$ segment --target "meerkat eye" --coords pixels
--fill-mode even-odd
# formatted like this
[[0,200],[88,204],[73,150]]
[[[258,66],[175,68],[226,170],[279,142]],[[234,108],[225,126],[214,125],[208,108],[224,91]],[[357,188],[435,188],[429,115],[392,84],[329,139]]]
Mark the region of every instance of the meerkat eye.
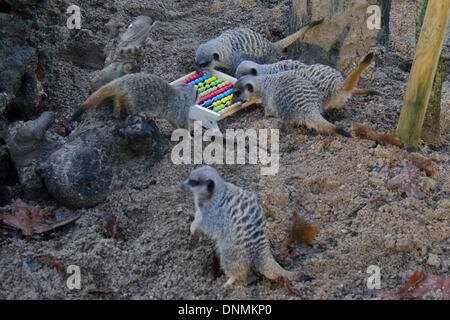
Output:
[[199,65],[199,66],[203,68],[207,67],[209,64],[209,62],[206,62]]
[[249,84],[246,85],[246,90],[248,90],[251,94],[254,90],[253,85],[249,83]]
[[189,185],[193,187],[197,186],[199,183],[200,182],[190,179],[188,182]]
[[251,73],[252,75],[257,76],[257,70],[255,68],[251,68]]
[[233,95],[236,97],[239,97],[241,94],[241,92],[239,91],[234,91]]
[[214,54],[213,56],[214,60],[219,61],[219,54],[215,53]]

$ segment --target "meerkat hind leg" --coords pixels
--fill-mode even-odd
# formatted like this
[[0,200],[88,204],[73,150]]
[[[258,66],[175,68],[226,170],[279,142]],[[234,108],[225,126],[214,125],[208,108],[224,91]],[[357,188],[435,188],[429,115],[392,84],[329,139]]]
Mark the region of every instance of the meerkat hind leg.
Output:
[[121,111],[124,109],[127,113],[131,115],[134,114],[134,109],[131,103],[128,98],[124,95],[119,95],[114,97],[114,115],[118,120],[121,116]]

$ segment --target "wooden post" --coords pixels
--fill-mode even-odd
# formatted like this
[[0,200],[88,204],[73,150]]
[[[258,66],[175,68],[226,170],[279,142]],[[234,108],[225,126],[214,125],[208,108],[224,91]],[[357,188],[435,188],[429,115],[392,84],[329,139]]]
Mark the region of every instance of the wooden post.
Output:
[[[421,137],[427,145],[437,147],[441,145],[440,128],[441,97],[442,95],[442,86],[445,75],[444,70],[444,62],[442,56],[439,61],[433,85],[431,96],[428,105],[422,129]],[[416,42],[418,41],[420,34],[426,10],[428,4],[428,0],[416,0]]]
[[448,13],[450,6],[450,1],[434,0],[429,0],[420,35],[416,50],[414,61],[411,70],[406,94],[397,129],[397,133],[409,152],[417,151],[418,145],[418,140],[421,133],[425,115],[430,96],[433,83],[445,35],[448,19]]

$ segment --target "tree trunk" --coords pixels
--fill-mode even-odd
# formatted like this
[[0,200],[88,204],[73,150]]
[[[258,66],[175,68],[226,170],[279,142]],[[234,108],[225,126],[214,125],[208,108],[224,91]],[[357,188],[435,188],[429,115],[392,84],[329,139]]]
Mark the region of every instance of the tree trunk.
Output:
[[398,134],[408,151],[417,151],[418,145],[418,140],[421,133],[427,107],[431,94],[431,90],[436,72],[442,47],[447,26],[448,11],[450,7],[450,1],[434,0],[429,0],[416,50],[414,61],[411,71],[407,90],[397,129]]
[[[422,138],[426,144],[435,147],[441,146],[440,127],[441,97],[442,93],[442,86],[444,78],[444,62],[441,56],[435,77],[432,92],[425,116],[422,131]],[[419,38],[424,17],[428,3],[428,0],[416,0],[416,7],[417,11],[416,16],[416,43]]]

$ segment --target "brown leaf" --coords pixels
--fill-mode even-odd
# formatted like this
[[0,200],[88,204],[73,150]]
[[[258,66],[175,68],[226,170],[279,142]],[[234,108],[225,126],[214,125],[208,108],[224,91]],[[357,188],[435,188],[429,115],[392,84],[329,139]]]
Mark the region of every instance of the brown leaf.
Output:
[[78,219],[81,215],[72,216],[65,220],[52,224],[43,223],[43,218],[48,217],[48,212],[41,210],[39,205],[33,207],[27,204],[20,199],[17,199],[13,206],[11,214],[5,214],[0,216],[0,220],[6,225],[13,228],[22,231],[23,236],[32,236],[35,234],[40,234],[55,229]]
[[386,145],[394,145],[399,147],[403,147],[403,144],[397,135],[393,133],[387,132],[383,134],[378,131],[370,126],[366,126],[356,122],[351,122],[352,127],[351,128],[355,136],[362,139],[366,139],[376,141],[381,144]]
[[370,201],[371,204],[374,204],[378,202],[383,202],[387,203],[387,201],[382,197],[378,197]]
[[54,256],[50,255],[40,255],[42,256],[38,256],[34,259],[38,262],[42,264],[45,264],[55,268],[61,276],[62,274],[63,276],[63,269],[64,269],[61,263],[58,262]]
[[427,275],[422,271],[415,271],[413,275],[409,277],[408,283],[397,292],[391,291],[377,291],[373,293],[375,297],[385,300],[395,300],[435,298],[439,297],[443,300],[450,300],[450,276],[445,275],[441,276],[431,275]]
[[426,158],[419,155],[415,153],[405,153],[403,157],[407,159],[418,168],[424,170],[427,175],[433,178],[437,177],[437,172],[433,165],[432,159]]
[[315,235],[319,233],[319,228],[316,226],[312,226],[299,216],[296,211],[293,211],[293,215],[292,226],[291,231],[286,242],[285,246],[288,246],[294,241],[298,243],[306,243],[311,245]]
[[386,187],[389,189],[397,189],[403,192],[405,192],[409,195],[419,200],[424,199],[427,195],[421,191],[420,187],[417,182],[416,169],[410,167],[407,165],[402,168],[400,174],[391,179],[386,182]]
[[110,212],[106,212],[102,217],[103,223],[103,231],[106,237],[111,238],[113,237],[117,239],[124,239],[121,229],[118,225],[116,217],[111,213]]
[[406,293],[411,287],[416,285],[419,281],[423,280],[425,274],[424,271],[415,271],[413,275],[409,277],[408,283],[396,293],[398,295],[402,295]]
[[413,289],[406,296],[406,298],[411,299],[423,299],[427,294],[431,293],[435,293],[436,297],[442,293],[442,300],[450,300],[450,276],[425,275],[422,281],[418,282]]

